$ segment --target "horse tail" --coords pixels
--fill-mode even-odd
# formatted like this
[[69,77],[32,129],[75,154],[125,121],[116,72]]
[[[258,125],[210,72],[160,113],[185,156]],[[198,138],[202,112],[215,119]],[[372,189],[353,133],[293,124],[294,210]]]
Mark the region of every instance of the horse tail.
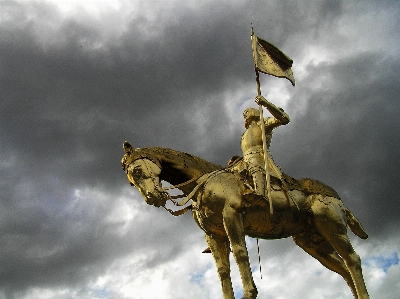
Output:
[[345,208],[346,215],[347,221],[347,225],[355,235],[356,235],[362,239],[366,239],[368,238],[368,234],[365,231],[360,222],[348,208]]

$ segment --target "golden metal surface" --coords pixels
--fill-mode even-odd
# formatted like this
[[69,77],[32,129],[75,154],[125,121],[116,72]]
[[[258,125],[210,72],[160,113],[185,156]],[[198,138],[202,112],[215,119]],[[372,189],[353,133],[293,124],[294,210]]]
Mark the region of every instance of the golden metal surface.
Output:
[[[205,233],[206,240],[214,258],[221,284],[224,299],[235,299],[230,274],[229,254],[231,249],[239,269],[243,287],[243,298],[256,298],[258,292],[253,280],[245,239],[245,235],[256,238],[271,239],[278,239],[292,236],[295,243],[329,269],[341,275],[349,286],[355,298],[362,299],[369,298],[363,278],[360,258],[354,250],[347,235],[347,226],[360,238],[364,239],[368,237],[358,220],[343,203],[332,188],[318,181],[309,179],[296,180],[284,174],[279,179],[271,178],[271,197],[274,202],[274,212],[271,216],[269,205],[250,196],[252,190],[249,186],[252,182],[248,182],[240,176],[250,172],[243,166],[244,160],[235,156],[230,162],[231,167],[227,169],[191,155],[165,148],[134,148],[125,141],[124,146],[125,154],[121,162],[130,183],[136,186],[148,204],[158,207],[164,206],[170,196],[162,189],[161,181],[166,181],[173,185],[179,185],[179,190],[188,195],[196,188],[198,181],[189,181],[215,171],[215,175],[208,176],[201,188],[192,194],[192,215],[196,223]],[[298,209],[288,199],[285,188],[289,188]],[[253,146],[251,139],[244,147]],[[281,183],[286,182],[286,187]]]

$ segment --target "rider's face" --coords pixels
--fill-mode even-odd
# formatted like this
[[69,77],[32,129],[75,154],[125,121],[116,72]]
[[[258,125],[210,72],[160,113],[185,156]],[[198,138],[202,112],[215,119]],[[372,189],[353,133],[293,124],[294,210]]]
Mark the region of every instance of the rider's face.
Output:
[[250,109],[246,109],[243,113],[244,122],[245,128],[248,128],[250,124],[254,121],[255,121],[255,120],[254,116],[255,118],[254,112]]
[[249,111],[245,110],[243,113],[244,122],[245,128],[248,128],[249,124],[250,124]]

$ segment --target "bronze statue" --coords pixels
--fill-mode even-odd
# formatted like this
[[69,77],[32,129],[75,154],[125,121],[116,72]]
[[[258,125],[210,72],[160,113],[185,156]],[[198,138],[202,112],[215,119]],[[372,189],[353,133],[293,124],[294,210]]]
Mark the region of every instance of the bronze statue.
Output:
[[[243,133],[241,141],[241,147],[245,164],[245,166],[253,178],[253,184],[255,193],[260,196],[265,197],[266,178],[264,156],[262,130],[259,110],[252,108],[247,108],[243,114],[246,131]],[[269,117],[264,119],[263,122],[265,128],[266,144],[267,149],[266,150],[267,155],[266,159],[269,167],[272,171],[271,175],[278,179],[286,186],[282,178],[282,174],[279,168],[275,164],[269,151],[273,129],[279,126],[288,124],[290,120],[289,116],[282,109],[275,106],[260,95],[256,97],[256,103],[267,108],[268,110],[274,117]],[[285,191],[290,192],[286,187]]]
[[[253,27],[251,37],[257,88],[256,104],[259,104],[259,111],[252,108],[246,109],[244,115],[246,130],[242,137],[241,144],[244,158],[235,157],[230,160],[227,169],[194,156],[164,148],[134,148],[126,141],[123,146],[125,153],[121,163],[130,183],[136,186],[148,204],[164,208],[174,215],[179,215],[191,209],[195,221],[205,233],[206,240],[214,258],[221,284],[224,299],[235,299],[230,274],[229,254],[231,250],[238,266],[243,286],[243,299],[255,299],[258,292],[253,280],[245,240],[245,235],[255,238],[274,239],[292,237],[295,243],[329,269],[336,272],[344,278],[353,293],[354,298],[365,299],[369,298],[363,277],[360,258],[353,248],[347,234],[347,226],[360,238],[364,239],[368,237],[357,218],[346,208],[335,190],[321,182],[311,179],[294,179],[282,172],[274,163],[268,150],[274,128],[289,123],[289,117],[285,112],[262,97],[259,78],[259,72],[281,78],[286,78],[295,86],[295,80],[291,69],[293,61],[276,47],[270,43],[254,35]],[[184,199],[179,203],[166,192],[172,188],[179,188],[184,194]],[[182,210],[172,211],[164,206],[169,199],[178,206],[185,206]],[[263,105],[274,117],[264,119],[263,114]],[[162,188],[161,180],[169,182],[173,187]]]
[[[271,215],[269,205],[256,205],[245,195],[251,192],[250,184],[252,179],[248,182],[238,175],[238,169],[245,169],[243,159],[235,158],[231,166],[226,168],[209,162],[195,156],[165,148],[134,148],[126,141],[124,145],[125,154],[121,162],[130,183],[135,185],[148,204],[165,208],[166,200],[171,200],[178,205],[183,205],[191,200],[191,204],[185,207],[182,211],[191,210],[194,220],[205,233],[206,240],[214,258],[221,283],[224,299],[235,299],[230,274],[229,254],[231,250],[238,266],[243,286],[243,299],[253,299],[257,297],[257,289],[253,280],[245,239],[245,235],[255,238],[274,239],[292,237],[295,243],[329,269],[341,275],[349,286],[355,298],[362,299],[369,298],[363,278],[360,258],[353,248],[347,234],[347,226],[360,238],[364,239],[368,237],[361,224],[349,209],[345,207],[338,194],[330,187],[316,180],[308,179],[295,180],[282,172],[282,179],[271,180],[271,199],[274,203],[274,213]],[[185,199],[178,203],[167,193],[167,188],[162,187],[161,180],[169,182],[184,193]],[[292,201],[288,199],[286,188],[290,190]]]

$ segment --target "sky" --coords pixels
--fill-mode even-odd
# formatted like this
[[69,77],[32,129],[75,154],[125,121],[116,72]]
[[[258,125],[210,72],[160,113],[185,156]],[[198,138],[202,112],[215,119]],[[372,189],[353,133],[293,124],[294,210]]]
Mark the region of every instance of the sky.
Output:
[[[260,74],[261,92],[268,100],[285,109],[292,122],[275,130],[270,149],[276,163],[290,176],[315,178],[335,188],[345,204],[361,222],[369,235],[368,240],[361,240],[348,231],[355,250],[361,256],[365,281],[371,298],[400,298],[400,206],[399,199],[400,157],[399,119],[400,111],[400,2],[385,0],[370,1],[284,0],[256,1],[246,0],[96,1],[0,0],[0,299],[139,299],[223,298],[212,255],[200,253],[207,247],[203,234],[189,214],[174,218],[164,210],[147,205],[136,189],[130,186],[120,164],[123,141],[127,140],[135,147],[166,147],[196,155],[224,166],[232,155],[241,155],[240,138],[244,130],[242,112],[246,107],[255,107],[256,86],[250,39],[252,23],[256,35],[274,44],[292,59],[296,87],[287,80]],[[255,240],[248,238],[247,242],[254,278],[261,298],[333,299],[353,297],[342,277],[325,268],[296,245],[291,238],[280,240],[260,240],[261,278]],[[232,277],[237,298],[241,297],[241,285],[237,269],[232,259]]]

